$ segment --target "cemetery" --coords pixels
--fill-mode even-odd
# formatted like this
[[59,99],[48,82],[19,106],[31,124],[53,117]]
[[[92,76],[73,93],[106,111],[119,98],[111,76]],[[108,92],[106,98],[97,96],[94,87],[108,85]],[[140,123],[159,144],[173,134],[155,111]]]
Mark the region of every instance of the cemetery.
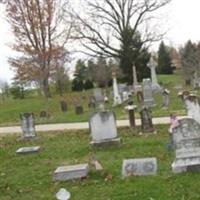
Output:
[[[178,3],[178,0],[106,0],[92,1],[78,0],[74,1],[62,0],[0,0],[0,20],[5,35],[12,40],[8,42],[2,35],[2,28],[0,32],[0,40],[2,51],[0,62],[0,200],[139,200],[200,200],[200,46],[200,42],[187,34],[189,28],[184,34],[182,25],[175,17],[175,13],[181,14],[183,4]],[[169,17],[164,14],[169,9],[174,9],[172,13],[173,23],[177,21],[177,29],[179,38],[173,41],[173,36],[163,30],[167,28]],[[187,36],[188,41],[181,42],[180,31],[183,36]],[[185,27],[190,27],[187,20],[181,19]],[[198,8],[200,4],[193,4]],[[190,2],[187,6],[189,11]]]

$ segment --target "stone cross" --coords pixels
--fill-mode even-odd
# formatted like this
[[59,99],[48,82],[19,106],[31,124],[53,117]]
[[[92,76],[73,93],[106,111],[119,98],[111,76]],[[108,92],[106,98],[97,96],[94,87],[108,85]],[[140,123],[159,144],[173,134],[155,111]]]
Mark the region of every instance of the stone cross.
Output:
[[117,81],[116,74],[115,72],[112,73],[113,81],[113,89],[114,101],[113,105],[116,106],[122,104],[122,100],[120,94],[119,93]]
[[151,74],[152,88],[154,92],[160,92],[161,90],[161,88],[159,84],[158,83],[156,73],[156,64],[157,64],[153,58],[152,56],[147,66],[150,68],[151,72]]

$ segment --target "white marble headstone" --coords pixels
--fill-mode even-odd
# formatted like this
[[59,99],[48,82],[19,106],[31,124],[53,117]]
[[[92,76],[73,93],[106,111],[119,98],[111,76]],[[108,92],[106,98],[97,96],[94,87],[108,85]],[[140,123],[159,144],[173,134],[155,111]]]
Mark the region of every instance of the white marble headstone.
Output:
[[104,140],[106,140],[113,139],[117,137],[117,129],[115,115],[111,112],[110,112],[104,111],[106,112],[102,112],[94,113],[91,117],[89,121],[90,128],[92,137],[92,140],[96,142],[100,142]]

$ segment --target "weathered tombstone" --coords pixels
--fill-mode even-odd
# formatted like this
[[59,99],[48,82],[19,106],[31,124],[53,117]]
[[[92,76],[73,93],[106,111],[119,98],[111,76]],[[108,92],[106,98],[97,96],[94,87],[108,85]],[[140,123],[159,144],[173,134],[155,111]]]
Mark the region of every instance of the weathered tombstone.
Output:
[[102,89],[100,88],[96,88],[92,91],[94,92],[94,97],[96,102],[99,103],[103,103],[104,101],[104,97],[102,91]]
[[122,175],[123,177],[134,176],[141,176],[156,175],[157,173],[157,159],[155,158],[141,158],[139,159],[134,159],[124,160],[123,162],[122,171]]
[[156,73],[156,66],[157,64],[153,58],[152,56],[148,64],[149,69],[150,67],[151,73],[151,80],[152,88],[153,92],[161,92],[161,88],[159,84],[158,83]]
[[190,171],[200,171],[200,126],[194,119],[187,118],[179,120],[179,126],[173,129],[173,133],[172,134],[173,138],[173,142],[175,146],[176,152],[176,156],[175,160],[172,164],[172,169],[174,173],[178,173]]
[[23,154],[36,153],[40,151],[40,146],[35,146],[33,147],[24,147],[20,148],[15,152],[18,154]]
[[137,91],[137,100],[139,104],[143,104],[144,99],[142,91]]
[[169,94],[170,94],[169,90],[165,89],[162,94],[163,98],[163,104],[162,105],[163,109],[167,109],[169,106]]
[[46,111],[41,111],[40,114],[40,118],[47,118],[48,116]]
[[139,85],[137,77],[136,67],[134,65],[133,67],[133,89],[135,94],[137,94],[138,91],[142,91],[142,87],[143,86]]
[[96,108],[96,101],[94,96],[90,96],[89,101],[88,107],[94,109]]
[[112,73],[113,79],[113,89],[114,101],[113,106],[116,106],[121,104],[122,102],[121,96],[120,96],[117,83],[116,73],[114,72]]
[[123,91],[122,94],[122,98],[123,102],[128,101],[129,97],[129,93],[127,91]]
[[89,167],[88,164],[78,164],[80,165],[63,166],[57,168],[54,172],[53,180],[56,181],[65,181],[69,180],[78,179],[82,178],[87,177],[89,171]]
[[20,114],[21,123],[21,127],[23,132],[23,138],[26,139],[30,139],[36,137],[35,125],[34,120],[34,114],[32,113],[22,113],[24,114]]
[[129,100],[128,105],[125,109],[128,110],[129,116],[129,123],[131,128],[135,128],[136,124],[135,123],[135,108],[136,110],[137,106],[133,105],[133,101],[131,100]]
[[178,95],[182,100],[185,104],[185,105],[187,112],[187,116],[194,119],[195,120],[200,124],[200,110],[199,97],[194,94],[192,94],[188,91],[182,91],[184,92],[179,92]]
[[98,112],[93,114],[90,118],[89,123],[92,139],[91,145],[99,146],[104,145],[115,144],[119,144],[120,142],[120,138],[117,138],[117,132],[116,119],[114,113],[106,111],[102,112]]
[[149,133],[154,132],[153,124],[152,119],[151,110],[149,108],[145,107],[144,106],[140,112],[141,120],[141,125],[142,133]]
[[96,88],[92,91],[94,91],[94,95],[96,103],[97,103],[99,109],[102,110],[103,109],[104,111],[104,96],[102,92],[102,89],[100,88]]
[[151,80],[149,79],[143,79],[143,94],[144,102],[143,100],[144,105],[148,107],[152,107],[155,106],[153,95],[153,93],[151,85]]
[[75,112],[78,116],[79,115],[83,114],[84,110],[83,112],[83,107],[80,105],[76,105],[75,108]]
[[118,84],[118,90],[121,95],[122,95],[123,92],[127,90],[127,88],[126,84]]
[[63,112],[67,112],[67,103],[66,102],[62,100],[61,102],[60,100],[61,110]]

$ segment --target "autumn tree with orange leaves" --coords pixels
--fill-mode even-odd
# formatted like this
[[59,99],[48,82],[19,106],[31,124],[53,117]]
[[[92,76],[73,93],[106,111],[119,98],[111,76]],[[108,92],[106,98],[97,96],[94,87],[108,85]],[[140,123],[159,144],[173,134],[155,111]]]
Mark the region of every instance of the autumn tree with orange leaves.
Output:
[[8,20],[10,23],[15,37],[15,41],[13,45],[13,49],[19,53],[18,56],[9,60],[13,69],[15,70],[16,74],[15,79],[28,82],[37,81],[40,85],[45,97],[47,98],[51,96],[49,88],[49,81],[51,77],[51,73],[54,73],[57,67],[57,63],[59,63],[59,59],[66,60],[62,57],[68,55],[66,48],[72,29],[72,24],[68,14],[66,11],[68,7],[68,1],[64,0],[5,0],[6,7],[7,11]]

